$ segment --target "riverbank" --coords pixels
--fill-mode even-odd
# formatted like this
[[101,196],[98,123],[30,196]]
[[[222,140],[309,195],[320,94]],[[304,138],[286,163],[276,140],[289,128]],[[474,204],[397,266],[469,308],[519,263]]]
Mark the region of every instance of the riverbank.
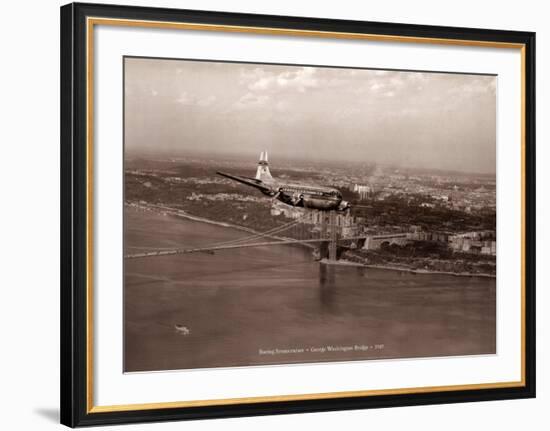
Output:
[[322,259],[319,263],[330,265],[350,266],[368,268],[388,270],[404,272],[416,274],[423,274],[428,275],[432,274],[439,275],[449,275],[459,277],[473,277],[492,278],[496,279],[496,275],[483,273],[470,273],[468,272],[462,273],[443,271],[436,271],[420,269],[414,269],[389,265],[369,264],[365,264],[342,259],[335,261],[331,261],[327,259]]
[[[267,234],[246,227],[225,222],[221,222],[190,214],[183,210],[176,208],[160,205],[150,204],[132,203],[127,205],[138,209],[175,216],[190,220],[246,232],[255,235],[280,240],[288,240],[293,238]],[[415,269],[391,265],[375,264],[365,264],[344,259],[340,259],[336,261],[330,261],[327,259],[321,259],[319,263],[330,265],[351,266],[405,272],[416,274],[423,274],[448,275],[458,277],[472,277],[491,278],[496,279],[496,274],[460,272],[425,270],[427,269]],[[311,249],[317,249],[314,245],[306,243],[298,243],[294,244]]]

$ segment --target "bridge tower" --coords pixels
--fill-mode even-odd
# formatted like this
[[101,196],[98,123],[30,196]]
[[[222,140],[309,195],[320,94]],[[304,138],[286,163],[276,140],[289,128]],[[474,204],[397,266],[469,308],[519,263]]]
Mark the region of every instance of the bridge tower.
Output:
[[[318,217],[319,225],[319,239],[328,239],[328,224],[327,215],[325,211],[316,211],[316,217]],[[318,246],[319,248],[319,257],[322,259],[328,257],[328,242],[320,242]]]
[[329,214],[330,233],[329,254],[329,261],[337,261],[337,247],[338,233],[336,223],[336,211],[330,211]]
[[320,224],[320,232],[319,230],[320,239],[324,239],[326,236],[327,231],[326,218],[325,213],[321,211],[318,211],[318,213]]

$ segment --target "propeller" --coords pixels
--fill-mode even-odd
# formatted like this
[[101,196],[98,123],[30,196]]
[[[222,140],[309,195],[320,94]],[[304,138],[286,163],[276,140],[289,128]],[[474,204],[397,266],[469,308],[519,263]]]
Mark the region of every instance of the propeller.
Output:
[[272,201],[278,200],[276,199],[279,197],[283,190],[281,189],[283,188],[279,188],[277,192],[273,194],[272,199]]
[[293,205],[296,206],[302,201],[303,201],[304,196],[305,195],[301,194],[298,196],[294,195],[292,198]]

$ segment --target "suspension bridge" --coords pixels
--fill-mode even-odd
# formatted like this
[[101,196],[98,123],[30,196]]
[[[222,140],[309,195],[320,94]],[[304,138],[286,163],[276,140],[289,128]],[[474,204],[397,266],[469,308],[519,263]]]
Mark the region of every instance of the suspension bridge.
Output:
[[[358,244],[360,240],[366,244],[374,240],[391,240],[392,236],[388,235],[373,236],[364,234],[360,235],[342,235],[343,230],[337,213],[333,211],[319,212],[308,212],[303,215],[284,224],[263,232],[255,232],[250,235],[233,240],[210,244],[202,247],[188,248],[154,249],[125,255],[125,259],[134,259],[196,253],[212,253],[219,251],[243,248],[299,244],[317,246],[320,258],[326,258],[330,261],[337,261],[338,244],[343,246],[345,242]],[[159,210],[168,215],[190,217],[185,211],[165,206],[148,204],[145,208]]]

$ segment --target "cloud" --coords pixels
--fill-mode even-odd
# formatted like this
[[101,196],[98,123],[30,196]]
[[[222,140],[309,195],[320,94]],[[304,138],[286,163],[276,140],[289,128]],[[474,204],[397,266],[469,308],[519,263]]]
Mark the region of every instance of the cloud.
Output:
[[258,95],[248,92],[233,104],[233,108],[239,109],[243,109],[252,107],[256,107],[265,105],[271,98],[267,95]]
[[217,99],[217,97],[212,95],[205,98],[198,100],[197,103],[200,106],[204,107],[212,105]]
[[183,92],[180,96],[176,101],[178,103],[184,105],[189,105],[193,103],[193,98],[189,96],[187,92]]
[[187,92],[182,92],[176,102],[182,105],[187,106],[197,106],[206,107],[211,105],[217,100],[216,96],[212,95],[202,98],[195,96],[191,95]]
[[383,88],[383,85],[381,83],[377,82],[372,82],[374,83],[370,84],[370,90],[372,91],[376,91]]
[[478,104],[484,101],[494,100],[496,95],[497,78],[494,76],[479,76],[474,78],[466,79],[456,75],[454,85],[446,86],[446,90],[439,93],[439,97],[444,97],[448,104],[454,106],[459,105],[466,106],[463,104]]
[[464,85],[462,91],[468,93],[480,94],[487,93],[494,93],[496,89],[496,78],[493,77],[492,79],[478,79]]
[[253,92],[271,92],[283,90],[293,90],[302,93],[310,89],[316,88],[320,85],[320,81],[317,77],[317,69],[312,67],[302,67],[295,70],[287,70],[283,72],[279,72],[267,71],[262,68],[256,68],[250,71],[246,70],[242,71],[240,83],[246,85],[249,90]]
[[372,95],[377,95],[381,96],[392,97],[402,90],[406,88],[406,78],[402,73],[389,71],[365,71],[363,75],[358,77],[355,81],[356,83],[355,93],[366,93]]
[[275,109],[280,112],[286,112],[289,110],[291,106],[289,102],[288,101],[280,100],[275,105]]
[[360,108],[356,107],[349,107],[343,106],[345,107],[336,108],[333,114],[333,119],[340,121],[345,120],[351,118],[355,118],[359,115],[360,115],[362,111]]

